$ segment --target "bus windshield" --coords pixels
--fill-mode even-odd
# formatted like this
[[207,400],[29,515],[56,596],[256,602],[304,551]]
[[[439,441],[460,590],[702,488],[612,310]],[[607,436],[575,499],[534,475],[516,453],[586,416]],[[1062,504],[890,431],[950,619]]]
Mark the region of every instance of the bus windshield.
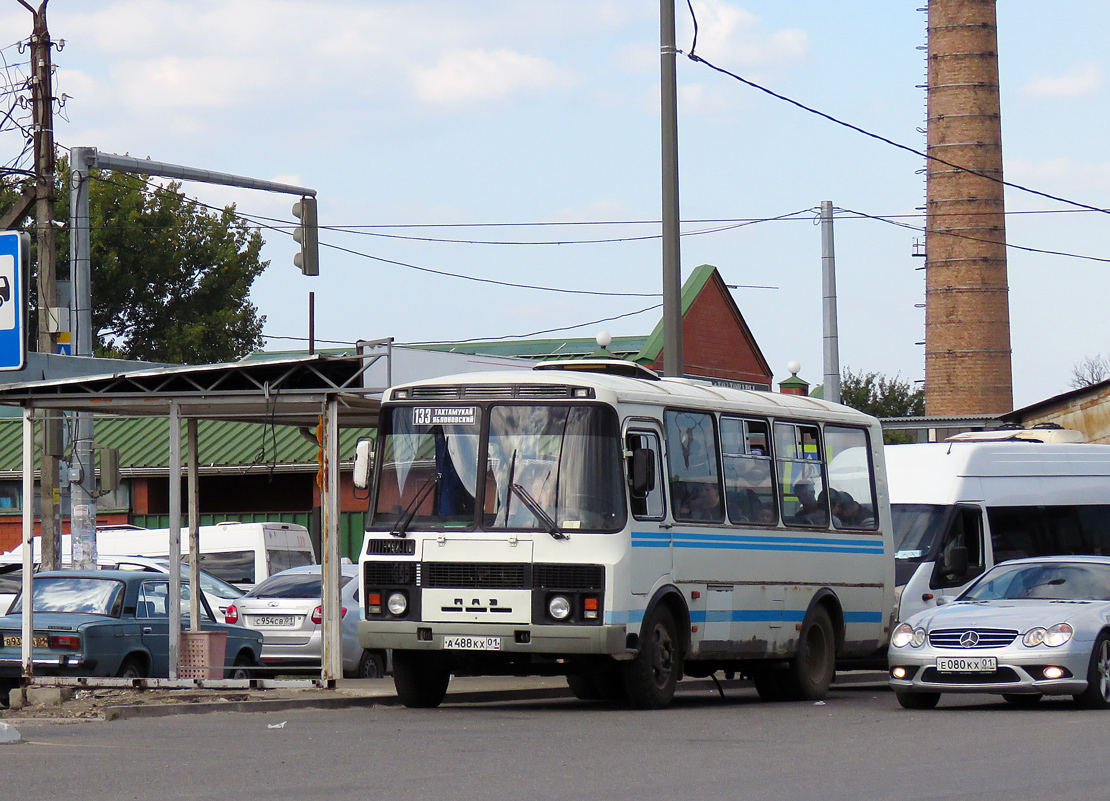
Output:
[[409,526],[441,528],[478,526],[485,529],[545,529],[553,533],[572,530],[619,530],[625,522],[622,466],[618,423],[613,409],[601,406],[535,405],[504,405],[484,407],[396,407],[383,414],[381,464],[371,528],[389,528],[400,533]]

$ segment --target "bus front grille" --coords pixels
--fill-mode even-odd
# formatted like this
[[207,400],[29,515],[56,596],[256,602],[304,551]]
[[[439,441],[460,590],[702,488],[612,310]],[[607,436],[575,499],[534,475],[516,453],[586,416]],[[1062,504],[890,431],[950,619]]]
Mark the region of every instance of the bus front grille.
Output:
[[527,587],[526,565],[521,563],[476,563],[426,562],[423,566],[422,585],[431,588],[523,589]]

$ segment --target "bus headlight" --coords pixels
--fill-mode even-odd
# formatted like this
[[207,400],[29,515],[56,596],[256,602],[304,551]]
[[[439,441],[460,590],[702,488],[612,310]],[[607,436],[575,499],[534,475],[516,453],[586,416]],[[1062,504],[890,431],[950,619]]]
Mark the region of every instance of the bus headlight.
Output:
[[387,603],[387,608],[391,614],[398,617],[404,615],[407,610],[408,603],[405,594],[401,592],[395,592],[389,595]]
[[559,595],[554,595],[548,601],[548,613],[553,619],[561,621],[565,620],[569,617],[571,609],[571,605],[569,601],[565,596]]

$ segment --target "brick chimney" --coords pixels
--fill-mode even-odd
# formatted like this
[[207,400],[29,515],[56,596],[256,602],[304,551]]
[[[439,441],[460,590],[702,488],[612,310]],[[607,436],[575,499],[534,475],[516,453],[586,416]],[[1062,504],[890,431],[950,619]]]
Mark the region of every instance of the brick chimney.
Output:
[[[925,380],[926,414],[933,416],[1004,413],[1012,410],[1012,383],[1005,234],[1000,113],[995,0],[928,0],[927,153],[926,260],[926,349]],[[957,164],[977,174],[948,166]]]

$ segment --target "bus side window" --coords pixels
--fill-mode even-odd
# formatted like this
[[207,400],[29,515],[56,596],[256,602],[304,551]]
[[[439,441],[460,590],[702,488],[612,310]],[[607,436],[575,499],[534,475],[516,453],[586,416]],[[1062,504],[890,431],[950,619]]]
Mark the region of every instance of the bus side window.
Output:
[[731,522],[752,525],[775,525],[777,521],[777,508],[774,496],[773,466],[768,447],[769,429],[767,422],[723,416],[720,421],[727,510]]
[[661,458],[661,444],[657,433],[649,431],[631,431],[626,438],[626,448],[630,455],[627,460],[628,467],[631,508],[633,516],[640,519],[661,519],[665,512],[663,487],[660,478],[663,474]]
[[703,412],[667,410],[664,414],[667,442],[667,455],[669,483],[674,518],[681,521],[719,523],[724,521],[724,507],[720,486],[718,448],[713,415]]
[[984,571],[982,513],[977,506],[957,506],[944,540],[942,548],[937,560],[931,585],[933,589],[957,587],[979,575]]

